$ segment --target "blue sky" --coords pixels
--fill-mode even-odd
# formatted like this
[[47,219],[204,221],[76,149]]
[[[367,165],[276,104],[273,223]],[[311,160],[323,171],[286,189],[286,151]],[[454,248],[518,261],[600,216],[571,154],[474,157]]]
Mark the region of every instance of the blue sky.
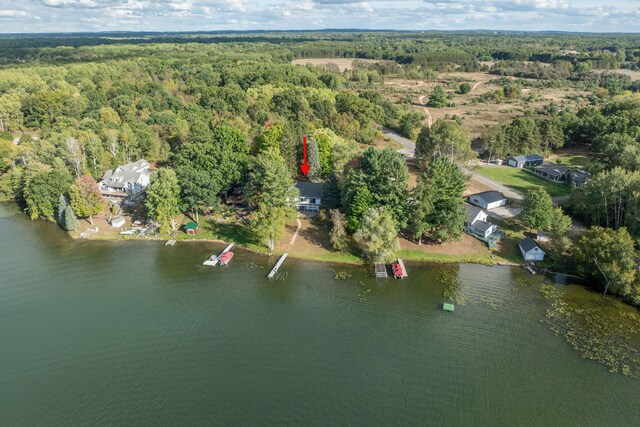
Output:
[[0,32],[55,32],[129,30],[134,31],[245,30],[347,28],[425,30],[491,29],[500,30],[546,30],[612,32],[640,32],[640,0],[583,0],[579,1],[559,0],[398,0],[377,1],[337,0],[65,0],[0,0]]

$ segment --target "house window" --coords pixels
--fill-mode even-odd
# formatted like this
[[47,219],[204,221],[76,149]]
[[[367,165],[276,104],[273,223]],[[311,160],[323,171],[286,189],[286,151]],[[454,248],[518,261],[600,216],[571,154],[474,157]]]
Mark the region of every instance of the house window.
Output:
[[314,198],[310,198],[309,201],[311,204],[316,204],[316,199]]

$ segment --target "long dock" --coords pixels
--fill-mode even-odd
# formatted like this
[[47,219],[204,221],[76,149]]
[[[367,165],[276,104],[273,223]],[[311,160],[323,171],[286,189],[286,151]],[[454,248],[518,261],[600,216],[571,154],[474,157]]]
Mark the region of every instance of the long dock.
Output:
[[273,268],[270,272],[268,276],[268,278],[272,278],[277,274],[279,269],[289,254],[285,253],[279,258],[279,259]]
[[211,267],[218,265],[220,257],[227,252],[228,252],[233,248],[234,244],[235,243],[231,243],[217,256],[212,256],[203,262],[203,265],[208,266],[213,266]]

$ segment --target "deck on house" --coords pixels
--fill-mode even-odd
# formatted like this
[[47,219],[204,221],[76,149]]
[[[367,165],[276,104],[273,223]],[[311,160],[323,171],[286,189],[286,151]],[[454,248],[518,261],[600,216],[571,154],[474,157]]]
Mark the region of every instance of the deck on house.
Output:
[[218,256],[213,255],[209,258],[203,262],[203,265],[208,266],[215,266],[219,264],[220,259],[225,253],[230,252],[234,245],[234,243],[230,243]]
[[278,260],[273,268],[270,272],[268,276],[270,279],[274,277],[278,273],[279,269],[287,257],[289,253],[284,253]]

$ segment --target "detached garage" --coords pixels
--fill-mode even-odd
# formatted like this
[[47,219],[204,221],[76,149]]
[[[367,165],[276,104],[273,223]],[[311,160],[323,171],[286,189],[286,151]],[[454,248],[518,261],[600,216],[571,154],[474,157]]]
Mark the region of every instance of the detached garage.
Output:
[[508,200],[501,192],[495,191],[489,191],[480,193],[469,196],[469,201],[473,204],[487,210],[507,205]]
[[523,258],[527,261],[543,261],[546,254],[529,236],[527,238],[519,242],[519,248],[522,254]]

